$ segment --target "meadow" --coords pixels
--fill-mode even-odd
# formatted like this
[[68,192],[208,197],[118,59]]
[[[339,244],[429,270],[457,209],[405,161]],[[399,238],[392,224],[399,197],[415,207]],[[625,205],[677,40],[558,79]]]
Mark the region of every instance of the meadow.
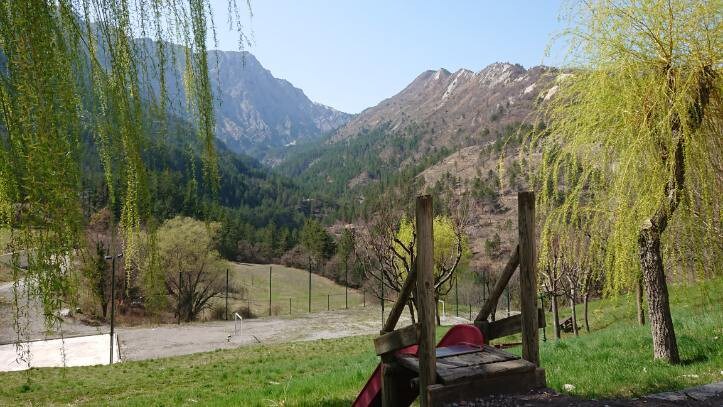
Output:
[[[0,405],[72,404],[79,405],[246,405],[343,406],[351,403],[377,363],[373,350],[371,336],[357,336],[339,339],[252,346],[163,359],[129,362],[108,366],[33,369],[25,372],[0,373]],[[671,286],[671,298],[675,324],[683,363],[673,366],[653,361],[649,326],[636,326],[634,300],[626,295],[591,303],[591,332],[577,337],[566,335],[560,342],[550,339],[551,331],[548,323],[547,340],[541,344],[541,362],[547,373],[548,386],[562,393],[564,384],[573,384],[572,395],[588,398],[625,398],[688,387],[723,380],[723,277],[701,283]],[[514,336],[500,339],[500,342],[515,341]],[[449,328],[439,327],[438,337]]]

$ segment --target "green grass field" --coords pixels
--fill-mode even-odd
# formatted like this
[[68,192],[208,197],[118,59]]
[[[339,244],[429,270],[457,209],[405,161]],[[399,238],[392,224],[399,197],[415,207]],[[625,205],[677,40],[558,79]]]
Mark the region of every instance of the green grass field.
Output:
[[[347,338],[266,346],[262,345],[171,358],[93,367],[36,369],[26,372],[0,373],[0,405],[72,404],[107,405],[244,405],[345,406],[351,403],[378,361],[373,352],[371,335]],[[723,279],[719,278],[702,284],[670,287],[675,325],[683,363],[677,366],[670,366],[653,361],[648,327],[639,327],[635,324],[633,304],[629,296],[595,302],[592,306],[591,321],[593,331],[578,338],[567,337],[559,343],[549,340],[541,345],[541,361],[547,372],[548,386],[561,391],[563,384],[574,384],[573,394],[584,397],[605,398],[627,397],[681,388],[723,380]],[[447,329],[439,328],[438,337]]]
[[[309,312],[309,275],[307,271],[278,265],[263,265],[240,263],[228,263],[230,286],[238,288],[243,287],[247,290],[247,299],[239,299],[239,293],[231,294],[234,299],[229,301],[229,309],[235,310],[240,307],[250,305],[253,312],[260,316],[269,315],[269,270],[271,266],[271,306],[275,315],[289,315],[289,299],[291,299],[291,315]],[[311,302],[312,312],[342,309],[346,306],[344,286],[319,275],[312,274]],[[349,288],[349,307],[361,306],[364,300],[362,293]]]

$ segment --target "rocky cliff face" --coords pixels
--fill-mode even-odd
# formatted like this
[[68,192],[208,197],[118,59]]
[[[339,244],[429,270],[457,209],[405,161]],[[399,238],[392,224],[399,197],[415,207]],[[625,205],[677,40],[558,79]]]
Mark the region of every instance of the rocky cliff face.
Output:
[[343,125],[350,119],[351,115],[309,100],[302,90],[295,87],[286,80],[276,78],[250,53],[211,51],[211,61],[218,60],[218,65],[211,64],[210,74],[213,80],[218,80],[218,88],[214,90],[219,103],[216,110],[217,124],[217,136],[233,150],[252,154],[258,157],[263,155],[268,150],[303,141],[316,139]]

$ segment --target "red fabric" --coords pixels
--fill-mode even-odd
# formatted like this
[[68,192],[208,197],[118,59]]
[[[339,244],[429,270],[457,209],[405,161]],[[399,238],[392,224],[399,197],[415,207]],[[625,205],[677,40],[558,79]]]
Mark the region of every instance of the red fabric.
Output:
[[[481,346],[485,343],[483,335],[475,325],[455,325],[447,332],[437,345],[437,347],[443,347],[455,345],[462,345]],[[377,366],[353,404],[353,407],[373,407],[381,406],[381,365]],[[417,344],[398,350],[397,354],[404,354],[417,356],[418,348]],[[404,405],[410,405],[415,399],[407,400]]]

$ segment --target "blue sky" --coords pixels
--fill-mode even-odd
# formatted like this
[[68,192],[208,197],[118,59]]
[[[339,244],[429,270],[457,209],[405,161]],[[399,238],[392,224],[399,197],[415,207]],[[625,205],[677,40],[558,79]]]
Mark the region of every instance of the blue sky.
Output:
[[[560,29],[558,17],[560,7],[559,0],[520,1],[397,1],[251,0],[253,18],[243,17],[246,30],[252,34],[253,44],[248,48],[274,76],[286,79],[301,89],[313,100],[350,113],[357,113],[400,91],[422,71],[443,67],[451,71],[464,68],[476,71],[495,61],[519,63],[527,67],[541,64],[556,65],[558,61],[544,58],[544,51],[553,33]],[[238,50],[238,35],[228,28],[227,0],[212,0],[220,50]],[[236,0],[244,13],[246,0]]]

